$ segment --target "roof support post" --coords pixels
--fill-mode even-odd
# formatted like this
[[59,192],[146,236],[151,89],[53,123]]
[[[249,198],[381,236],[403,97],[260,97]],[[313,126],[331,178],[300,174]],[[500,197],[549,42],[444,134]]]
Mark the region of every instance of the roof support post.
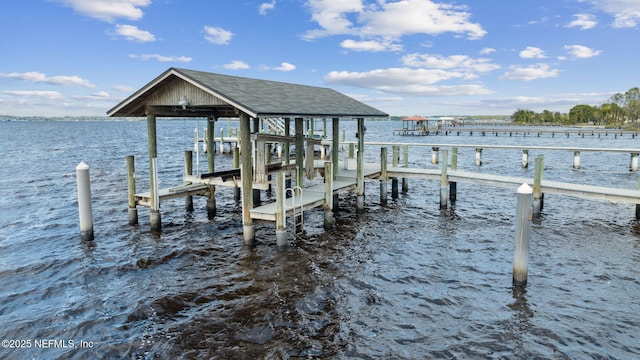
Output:
[[332,123],[332,157],[331,159],[333,167],[333,175],[334,181],[338,175],[339,167],[339,163],[338,165],[339,157],[339,118],[333,118]]
[[296,176],[296,186],[303,187],[304,181],[304,118],[295,118],[295,152],[297,173]]
[[[284,165],[288,165],[290,160],[290,144],[287,140],[284,144],[284,156],[283,163]],[[286,117],[288,118],[284,118],[284,136],[288,137],[289,135],[290,137],[290,127],[291,129],[290,122],[290,118]]]
[[315,138],[314,131],[314,125],[315,119],[311,118],[310,120],[310,126],[308,130],[308,134],[306,146],[306,156],[305,161],[306,159],[305,170],[306,178],[310,180],[314,178],[315,172],[314,164],[315,150],[314,142]]
[[[207,148],[208,172],[211,173],[215,172],[215,161],[214,163],[215,147],[214,139],[216,118],[210,115],[207,119],[207,138],[206,140]],[[206,207],[207,211],[208,219],[213,219],[216,213],[215,186],[209,184],[208,189],[208,197]],[[222,144],[222,136],[221,138],[221,146]]]
[[157,168],[157,151],[156,128],[156,115],[148,111],[147,114],[148,142],[148,149],[150,173],[150,209],[151,207],[150,221],[151,231],[161,231],[161,216],[159,210],[160,207],[158,194],[156,193],[158,189]]
[[241,147],[241,169],[242,191],[242,206],[243,228],[243,240],[245,245],[253,245],[255,238],[255,230],[250,212],[253,206],[252,189],[252,152],[251,145],[250,122],[250,117],[244,113],[240,113],[240,125]]
[[360,212],[364,211],[364,160],[363,156],[364,148],[364,137],[365,133],[364,126],[364,118],[357,118],[358,140],[357,162],[356,181],[356,211]]

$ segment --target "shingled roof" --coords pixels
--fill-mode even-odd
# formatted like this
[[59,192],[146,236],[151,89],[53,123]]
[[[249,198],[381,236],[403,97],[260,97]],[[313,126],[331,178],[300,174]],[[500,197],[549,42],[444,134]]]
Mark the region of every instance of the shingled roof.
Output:
[[[243,112],[253,118],[264,117],[388,117],[388,114],[329,88],[319,87],[232,76],[185,69],[171,68],[107,112],[110,117],[128,117],[145,116],[150,112],[162,116],[201,116],[234,117]],[[189,99],[189,105],[183,108],[179,103],[181,98]]]

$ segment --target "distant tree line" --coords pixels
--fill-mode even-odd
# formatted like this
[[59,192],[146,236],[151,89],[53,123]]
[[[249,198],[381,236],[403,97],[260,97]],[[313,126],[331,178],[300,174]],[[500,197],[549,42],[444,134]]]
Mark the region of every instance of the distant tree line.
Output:
[[582,124],[586,123],[596,125],[611,127],[618,127],[627,124],[634,127],[638,125],[638,121],[640,118],[640,90],[637,86],[624,93],[617,93],[610,97],[607,102],[599,106],[595,106],[583,104],[576,105],[570,109],[569,113],[562,113],[545,110],[540,113],[525,109],[519,109],[512,114],[512,121],[516,123],[523,124],[569,125]]

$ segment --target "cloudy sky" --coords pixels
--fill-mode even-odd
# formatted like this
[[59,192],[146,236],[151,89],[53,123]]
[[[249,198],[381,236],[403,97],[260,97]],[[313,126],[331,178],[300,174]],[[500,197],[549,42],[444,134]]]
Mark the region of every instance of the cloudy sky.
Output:
[[567,111],[576,104],[602,105],[611,95],[640,85],[638,70],[640,62],[640,0],[457,0],[211,0],[207,1],[163,0],[22,0],[5,2],[0,17],[0,114],[22,116],[106,115],[106,111],[170,67],[175,67],[332,88],[393,115],[450,115],[511,114],[518,109]]

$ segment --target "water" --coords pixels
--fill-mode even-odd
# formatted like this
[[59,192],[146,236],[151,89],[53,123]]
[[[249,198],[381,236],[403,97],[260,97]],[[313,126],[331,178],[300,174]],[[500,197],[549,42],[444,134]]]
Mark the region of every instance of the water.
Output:
[[[527,289],[511,288],[511,273],[515,235],[515,190],[458,184],[458,202],[446,211],[438,210],[439,182],[411,180],[408,193],[381,206],[378,183],[367,182],[365,213],[356,214],[354,195],[341,195],[336,229],[324,232],[321,209],[306,213],[306,235],[292,241],[284,253],[275,247],[275,227],[271,224],[257,224],[257,247],[242,246],[241,210],[229,188],[217,191],[218,214],[214,221],[207,220],[204,199],[195,198],[196,212],[185,213],[183,198],[162,203],[163,234],[157,236],[148,231],[148,209],[140,208],[140,226],[127,226],[125,156],[135,154],[139,189],[148,189],[146,122],[0,122],[0,282],[0,337],[23,348],[0,348],[1,359],[146,359],[273,358],[402,359],[433,358],[468,359],[575,358],[626,359],[640,358],[639,320],[640,302],[640,227],[634,219],[634,206],[547,194],[542,219],[533,223]],[[572,170],[572,152],[545,153],[545,179],[636,188],[639,174],[628,172],[629,154],[583,153],[581,170]],[[398,123],[368,122],[367,140],[487,144],[524,144],[596,147],[640,147],[640,139],[479,136],[393,137],[390,130]],[[184,150],[192,149],[194,121],[158,121],[159,156],[161,187],[180,183]],[[91,166],[95,241],[89,244],[79,238],[75,167],[82,160]],[[479,171],[531,177],[534,168],[522,170],[520,151],[485,150]],[[410,163],[430,168],[430,147],[412,152]],[[461,150],[458,169],[475,170],[473,149]],[[231,165],[230,155],[215,155],[219,170]],[[342,121],[348,139],[354,139],[355,122]],[[380,150],[372,147],[366,154],[369,160],[377,160]]]

